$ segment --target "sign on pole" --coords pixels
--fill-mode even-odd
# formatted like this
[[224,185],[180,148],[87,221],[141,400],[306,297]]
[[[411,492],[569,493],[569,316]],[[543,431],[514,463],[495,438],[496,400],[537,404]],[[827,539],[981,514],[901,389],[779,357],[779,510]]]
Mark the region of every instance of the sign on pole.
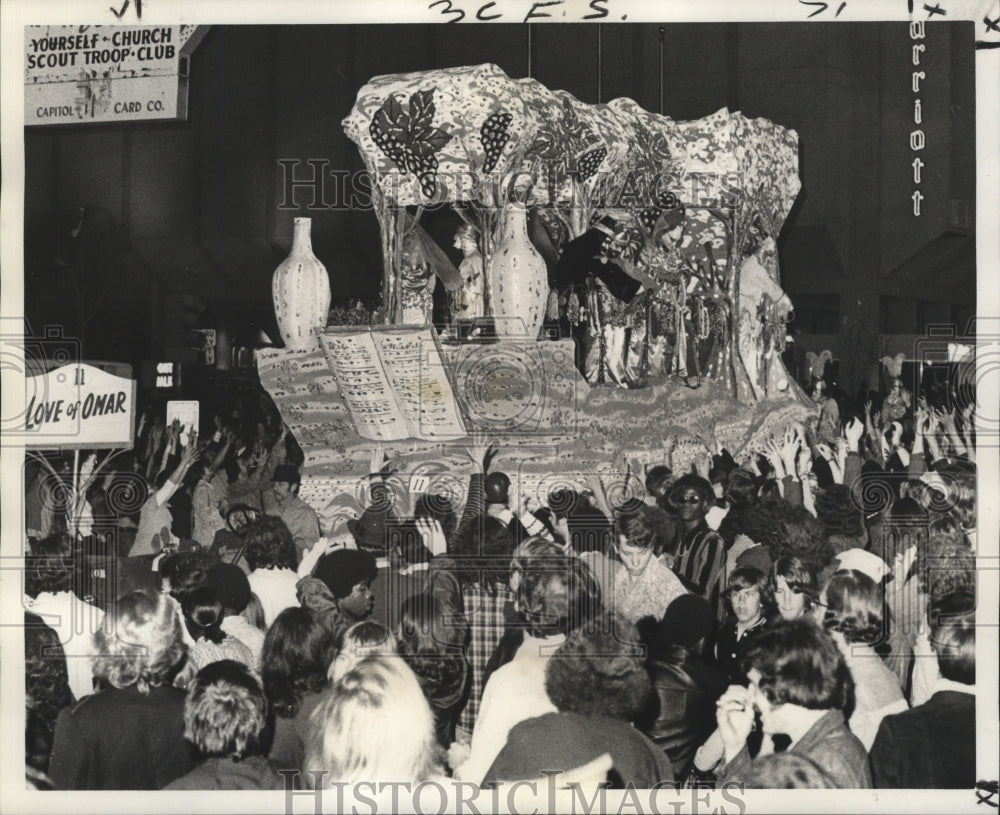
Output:
[[119,377],[84,363],[73,363],[47,372],[25,378],[25,410],[22,428],[12,428],[10,432],[22,439],[27,449],[76,448],[132,448],[134,441],[134,421],[136,386],[134,379]]
[[165,26],[25,26],[25,126],[150,120],[187,120],[189,57],[207,32],[208,27],[189,25]]

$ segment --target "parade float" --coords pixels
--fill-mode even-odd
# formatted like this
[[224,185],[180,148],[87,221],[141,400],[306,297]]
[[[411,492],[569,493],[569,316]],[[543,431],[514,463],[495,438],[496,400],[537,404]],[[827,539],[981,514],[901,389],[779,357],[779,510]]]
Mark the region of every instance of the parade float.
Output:
[[[322,514],[327,527],[365,503],[361,483],[374,441],[380,441],[416,490],[443,491],[462,501],[464,447],[472,433],[491,435],[502,447],[500,466],[526,483],[555,472],[563,484],[578,474],[622,469],[624,459],[659,463],[671,445],[675,470],[724,447],[738,459],[790,420],[806,420],[814,408],[780,361],[791,304],[781,290],[776,241],[800,188],[796,132],[724,109],[696,121],[679,121],[644,110],[628,98],[591,106],[531,79],[512,79],[493,64],[376,77],[363,87],[343,124],[371,176],[384,262],[380,307],[369,325],[304,327],[316,340],[302,347],[258,351],[259,376],[305,453],[302,493]],[[455,242],[464,255],[458,270],[420,224],[422,216],[450,207],[463,222]],[[445,287],[455,320],[441,331],[431,323],[433,289]],[[596,253],[586,243],[598,231],[608,236]],[[567,260],[583,246],[582,264]]]

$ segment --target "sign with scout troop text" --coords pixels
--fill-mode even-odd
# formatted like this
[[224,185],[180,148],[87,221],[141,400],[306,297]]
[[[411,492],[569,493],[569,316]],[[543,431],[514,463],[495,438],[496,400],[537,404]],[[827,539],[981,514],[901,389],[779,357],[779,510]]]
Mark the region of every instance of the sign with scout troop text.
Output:
[[133,443],[135,396],[135,381],[108,373],[91,365],[75,363],[25,378],[25,403],[24,426],[16,431],[23,439],[27,449],[61,448],[116,447],[132,448]]
[[207,33],[208,27],[188,25],[166,26],[25,26],[25,126],[148,120],[186,120],[190,55]]

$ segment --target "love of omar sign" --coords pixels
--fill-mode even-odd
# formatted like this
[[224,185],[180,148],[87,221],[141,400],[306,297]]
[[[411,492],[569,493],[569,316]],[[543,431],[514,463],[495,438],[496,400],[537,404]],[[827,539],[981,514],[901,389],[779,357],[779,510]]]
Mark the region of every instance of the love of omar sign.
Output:
[[113,375],[91,365],[74,363],[38,375],[25,377],[25,402],[24,425],[14,431],[29,449],[49,448],[132,447],[136,388],[134,380]]

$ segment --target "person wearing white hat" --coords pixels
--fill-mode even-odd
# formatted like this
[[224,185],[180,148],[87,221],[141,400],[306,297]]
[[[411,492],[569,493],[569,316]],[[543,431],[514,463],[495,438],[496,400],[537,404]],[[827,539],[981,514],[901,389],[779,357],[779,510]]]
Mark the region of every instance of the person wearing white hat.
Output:
[[889,571],[889,567],[881,557],[865,550],[858,548],[852,548],[840,553],[837,557],[837,571],[856,570],[866,575],[878,585]]

